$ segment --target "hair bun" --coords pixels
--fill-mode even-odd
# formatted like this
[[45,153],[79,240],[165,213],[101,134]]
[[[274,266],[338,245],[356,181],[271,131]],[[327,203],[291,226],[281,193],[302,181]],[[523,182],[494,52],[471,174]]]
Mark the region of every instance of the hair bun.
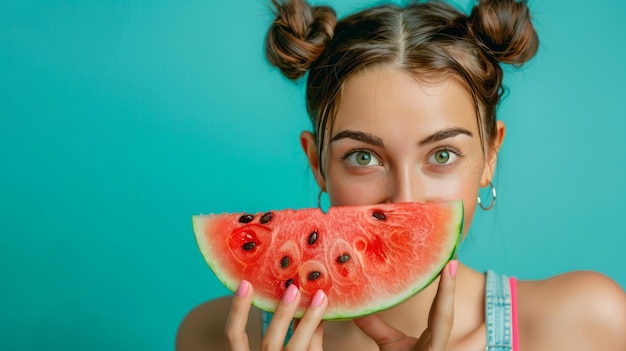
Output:
[[295,80],[304,75],[311,65],[325,49],[327,43],[333,36],[337,20],[336,13],[332,8],[325,6],[312,7],[304,0],[289,0],[285,1],[271,0],[276,9],[276,17],[271,25],[266,38],[266,55],[272,65],[276,66],[288,78]]
[[525,0],[520,1],[512,0],[483,0],[474,7],[469,17],[469,23],[470,33],[489,54],[497,61],[509,64],[520,65],[531,59],[535,54],[538,48],[538,39],[537,34],[532,24],[530,14]]

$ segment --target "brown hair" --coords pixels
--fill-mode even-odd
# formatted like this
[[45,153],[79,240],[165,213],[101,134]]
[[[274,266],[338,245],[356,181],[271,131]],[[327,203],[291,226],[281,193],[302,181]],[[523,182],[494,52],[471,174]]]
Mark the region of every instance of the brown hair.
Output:
[[469,16],[441,1],[413,3],[406,6],[384,5],[367,9],[349,16],[338,22],[334,11],[328,6],[312,7],[303,0],[271,0],[276,9],[276,18],[271,26],[266,39],[266,54],[271,64],[279,68],[287,78],[296,80],[308,72],[306,99],[307,110],[314,127],[318,152],[321,158],[327,124],[332,122],[336,108],[338,93],[348,77],[358,71],[372,66],[393,65],[417,75],[454,74],[463,79],[475,102],[481,140],[494,141],[496,124],[496,108],[503,94],[502,79],[503,73],[499,63],[521,65],[533,57],[538,47],[538,37],[533,27],[526,2],[513,0],[482,0],[472,10]]

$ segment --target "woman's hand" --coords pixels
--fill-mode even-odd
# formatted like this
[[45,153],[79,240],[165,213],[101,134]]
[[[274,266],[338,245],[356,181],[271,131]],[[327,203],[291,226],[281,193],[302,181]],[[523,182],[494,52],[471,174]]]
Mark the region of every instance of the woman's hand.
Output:
[[442,273],[439,283],[438,291],[430,311],[427,327],[419,338],[408,336],[387,324],[379,315],[372,315],[360,318],[354,320],[355,324],[377,343],[381,351],[442,351],[446,350],[453,323],[454,315],[454,298],[456,282],[456,272],[458,261],[454,260],[449,262]]
[[[313,351],[322,350],[323,327],[321,323],[321,319],[328,303],[326,295],[320,290],[316,293],[302,319],[298,321],[297,326],[287,345],[284,343],[290,324],[293,319],[301,298],[300,290],[292,284],[286,290],[281,301],[273,315],[271,322],[263,339],[261,350],[265,351],[284,350],[304,350]],[[250,347],[246,329],[253,293],[253,288],[251,284],[244,280],[240,284],[233,299],[231,308],[225,328],[225,336],[230,351],[249,351]]]

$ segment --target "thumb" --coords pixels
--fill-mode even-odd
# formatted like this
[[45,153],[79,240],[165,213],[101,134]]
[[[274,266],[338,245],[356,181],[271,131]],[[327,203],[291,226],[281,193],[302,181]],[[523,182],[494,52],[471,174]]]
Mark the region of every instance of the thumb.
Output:
[[319,351],[323,350],[323,330],[324,332],[323,322],[321,322],[316,329],[312,338],[308,351]]
[[406,338],[406,335],[388,324],[379,315],[375,314],[355,319],[353,321],[362,331],[375,341],[377,345],[381,346],[395,342],[404,338]]

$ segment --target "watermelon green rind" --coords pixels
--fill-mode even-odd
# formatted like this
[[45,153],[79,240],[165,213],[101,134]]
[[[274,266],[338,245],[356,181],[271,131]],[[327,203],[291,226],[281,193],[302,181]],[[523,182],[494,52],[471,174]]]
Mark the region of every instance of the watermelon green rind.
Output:
[[[454,258],[462,236],[463,222],[463,206],[462,201],[457,201],[454,210],[457,219],[456,226],[450,229],[451,233],[445,237],[448,241],[444,243],[447,250],[439,252],[440,258],[435,261],[439,264],[429,270],[429,274],[424,276],[418,281],[413,283],[410,289],[404,290],[402,295],[395,295],[386,299],[381,298],[366,308],[362,307],[345,311],[338,310],[328,311],[324,316],[325,320],[340,319],[348,319],[374,313],[396,306],[430,285],[439,275],[449,260]],[[215,249],[213,244],[202,234],[205,228],[204,219],[208,217],[204,215],[192,216],[194,230],[198,246],[206,262],[220,282],[231,292],[235,292],[239,283],[239,279],[234,279],[221,271],[216,260],[220,257],[213,257],[211,251]],[[276,298],[262,296],[255,293],[252,304],[263,310],[271,312],[275,310],[277,302]],[[300,317],[304,312],[306,306],[301,306],[295,317]],[[326,215],[338,210],[338,207],[331,207]],[[294,212],[297,210],[283,210],[283,212]],[[322,211],[318,209],[307,209],[313,210]],[[229,214],[237,216],[241,214]]]
[[[224,275],[220,273],[213,256],[210,253],[211,243],[207,240],[208,238],[202,235],[198,235],[197,233],[201,233],[203,228],[202,223],[203,215],[193,215],[192,218],[192,224],[194,229],[197,245],[200,250],[203,257],[210,268],[221,283],[230,291],[234,293],[238,287],[239,282],[233,280],[225,279]],[[264,308],[260,306],[255,306],[265,310],[269,307]],[[254,300],[252,304],[255,304]]]

